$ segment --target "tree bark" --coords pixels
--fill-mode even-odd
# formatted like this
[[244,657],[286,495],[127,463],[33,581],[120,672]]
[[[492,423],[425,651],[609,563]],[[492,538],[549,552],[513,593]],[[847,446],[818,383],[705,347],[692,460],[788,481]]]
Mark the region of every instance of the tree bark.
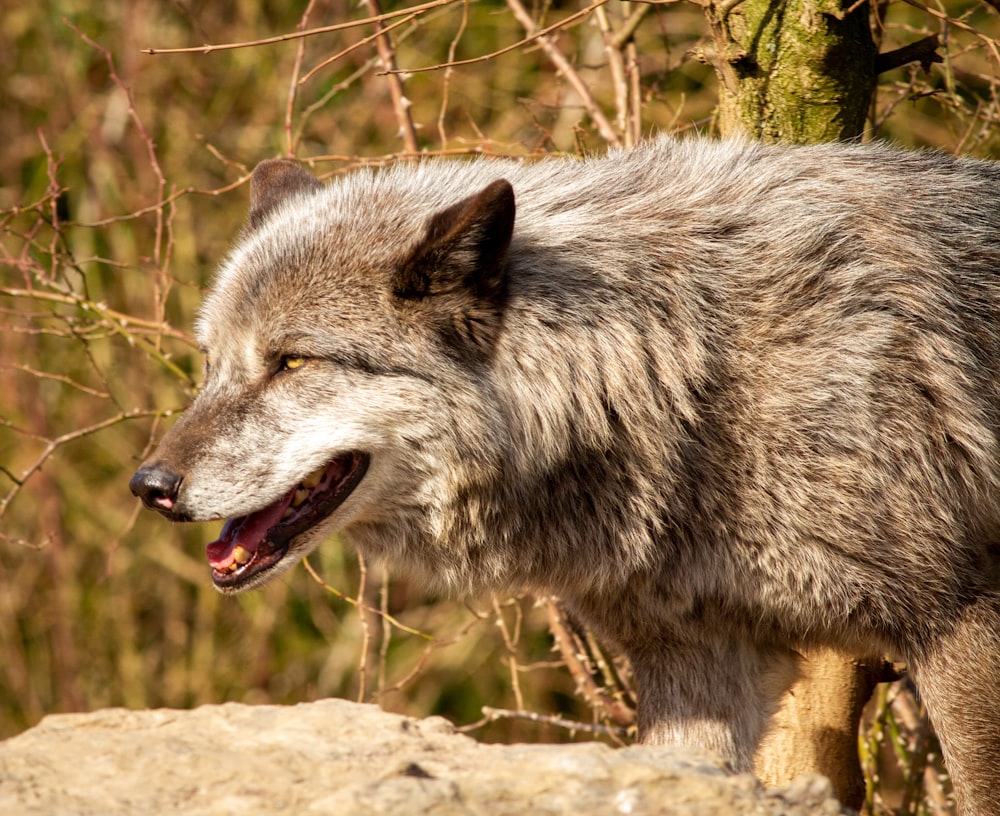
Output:
[[874,89],[876,76],[876,48],[871,34],[867,1],[856,7],[840,0],[712,0],[706,11],[713,37],[714,51],[710,56],[720,80],[718,116],[719,131],[726,136],[740,134],[766,142],[805,143],[851,139],[861,136]]
[[858,753],[858,728],[862,712],[876,685],[884,679],[885,664],[879,660],[869,663],[857,662],[829,649],[811,649],[803,655],[802,678],[785,696],[755,756],[754,773],[768,786],[784,786],[803,773],[821,773],[829,778],[840,803],[859,811],[864,801],[865,786]]

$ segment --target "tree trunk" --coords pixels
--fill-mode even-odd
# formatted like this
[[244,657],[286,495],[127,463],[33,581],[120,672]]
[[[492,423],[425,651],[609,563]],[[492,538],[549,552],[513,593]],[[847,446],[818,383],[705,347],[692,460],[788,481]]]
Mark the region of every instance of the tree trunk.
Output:
[[[855,6],[842,0],[712,0],[706,10],[713,38],[714,53],[709,55],[719,79],[718,130],[725,136],[740,135],[765,142],[810,143],[860,138],[863,131],[876,81],[876,48],[871,35],[867,1]],[[863,803],[864,787],[858,756],[858,726],[861,712],[878,679],[874,670],[830,650],[816,649],[804,653],[802,678],[785,697],[755,758],[755,772],[768,785],[786,784],[804,772],[819,772],[829,777],[841,802],[857,809]]]
[[864,800],[865,787],[858,752],[858,727],[862,712],[877,683],[883,679],[883,664],[877,660],[875,666],[857,662],[829,649],[814,649],[804,653],[802,679],[785,695],[755,756],[754,773],[768,786],[785,785],[804,773],[821,773],[830,779],[837,797],[846,806],[858,811]]
[[713,64],[720,79],[718,125],[723,136],[741,134],[766,142],[808,143],[858,138],[862,133],[875,85],[876,73],[876,48],[871,34],[867,1],[853,9],[845,0],[713,0],[706,10],[714,42]]

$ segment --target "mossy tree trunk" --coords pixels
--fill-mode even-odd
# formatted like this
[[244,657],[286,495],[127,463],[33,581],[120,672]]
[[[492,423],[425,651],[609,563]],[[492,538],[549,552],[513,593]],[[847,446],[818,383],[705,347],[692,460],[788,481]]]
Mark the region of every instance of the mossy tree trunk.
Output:
[[[706,9],[713,37],[714,53],[708,55],[719,77],[718,129],[724,137],[740,135],[765,142],[806,143],[855,139],[862,135],[876,81],[876,47],[871,34],[868,3],[832,0],[713,0]],[[801,679],[786,696],[756,757],[755,771],[767,784],[785,784],[808,770],[829,776],[842,803],[859,809],[865,793],[858,755],[858,720],[878,678],[872,668],[830,650],[814,649],[804,652]]]
[[741,134],[766,142],[809,143],[857,138],[862,134],[876,80],[876,49],[870,30],[868,2],[852,5],[849,0],[715,0],[706,8],[714,42],[712,61],[720,79],[718,126],[723,135]]

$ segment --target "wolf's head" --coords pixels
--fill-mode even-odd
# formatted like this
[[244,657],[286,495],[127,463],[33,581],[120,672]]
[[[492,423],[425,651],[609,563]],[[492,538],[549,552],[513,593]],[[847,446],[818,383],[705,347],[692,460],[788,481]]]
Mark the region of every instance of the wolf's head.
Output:
[[434,508],[456,480],[455,468],[482,455],[484,435],[496,434],[496,424],[473,395],[476,368],[486,365],[503,320],[507,257],[516,212],[511,184],[499,178],[471,195],[456,183],[437,193],[420,180],[403,186],[363,173],[327,187],[291,161],[275,160],[261,164],[252,175],[249,223],[204,305],[196,333],[206,355],[206,380],[196,399],[130,481],[131,490],[149,507],[176,521],[227,519],[219,538],[206,548],[214,582],[225,593],[256,586],[288,568],[334,531],[377,525],[405,528],[409,520],[433,526]]

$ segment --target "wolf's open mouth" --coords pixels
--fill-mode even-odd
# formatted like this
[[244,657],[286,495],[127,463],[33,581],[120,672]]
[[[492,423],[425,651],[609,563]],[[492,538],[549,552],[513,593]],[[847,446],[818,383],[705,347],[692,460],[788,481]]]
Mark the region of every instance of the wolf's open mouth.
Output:
[[220,538],[207,546],[206,553],[214,582],[220,589],[234,590],[244,586],[282,560],[287,552],[290,541],[328,517],[351,493],[363,477],[368,467],[369,456],[359,453],[351,453],[339,457],[310,474],[278,501],[249,515],[228,520],[221,531]]

